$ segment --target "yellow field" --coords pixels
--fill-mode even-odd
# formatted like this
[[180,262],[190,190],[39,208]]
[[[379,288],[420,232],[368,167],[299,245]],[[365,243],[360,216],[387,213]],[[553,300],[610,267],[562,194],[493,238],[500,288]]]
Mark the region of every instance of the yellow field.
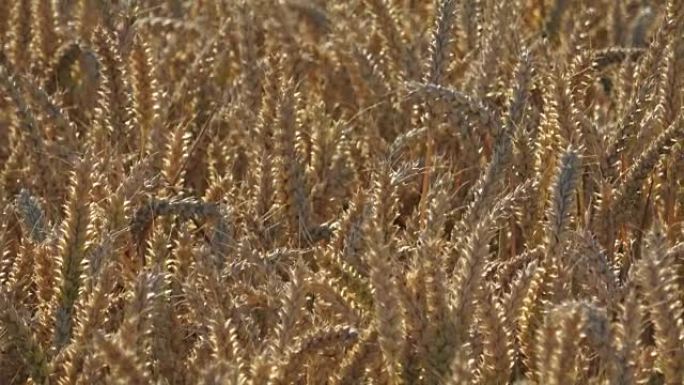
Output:
[[603,0],[0,0],[0,384],[66,385],[115,384],[193,385],[384,384],[684,385],[684,0]]

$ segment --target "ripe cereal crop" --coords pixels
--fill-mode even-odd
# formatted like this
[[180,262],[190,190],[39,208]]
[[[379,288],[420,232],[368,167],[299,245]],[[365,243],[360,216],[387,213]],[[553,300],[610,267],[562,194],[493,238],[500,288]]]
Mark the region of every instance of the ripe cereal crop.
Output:
[[684,375],[684,0],[0,0],[0,384],[61,385],[470,385],[683,385]]

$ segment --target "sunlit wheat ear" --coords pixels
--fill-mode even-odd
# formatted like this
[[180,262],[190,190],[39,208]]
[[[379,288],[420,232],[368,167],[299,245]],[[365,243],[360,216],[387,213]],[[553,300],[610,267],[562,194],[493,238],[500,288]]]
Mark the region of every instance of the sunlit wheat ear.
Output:
[[[456,1],[451,0],[437,2],[438,12],[436,25],[433,31],[433,39],[430,48],[430,55],[424,79],[427,83],[432,84],[441,85],[447,66],[447,61],[449,58],[451,38],[451,32],[454,26]],[[431,108],[431,104],[427,103],[425,107],[425,112],[420,122],[427,128],[425,139],[425,169],[422,182],[421,201],[421,214],[424,218],[427,205],[429,186],[431,182],[432,168],[434,153],[435,140],[434,135],[435,115]]]
[[547,252],[552,256],[558,256],[561,248],[567,239],[568,235],[568,229],[574,209],[573,205],[575,201],[575,188],[580,172],[581,159],[577,150],[573,148],[568,148],[565,153],[561,156],[551,193],[551,200],[549,210],[547,214],[546,241]]
[[129,61],[130,76],[133,93],[133,109],[135,122],[138,126],[138,134],[140,139],[138,143],[141,155],[155,154],[161,152],[162,148],[155,147],[163,144],[164,136],[160,135],[160,92],[151,49],[143,36],[137,36],[134,42]]
[[[443,187],[448,185],[449,175],[446,175],[431,186],[429,198],[429,208],[425,219],[423,223],[416,252],[416,260],[415,274],[419,277],[422,287],[415,289],[425,291],[419,294],[425,298],[424,307],[416,312],[423,312],[431,321],[425,325],[421,316],[416,317],[415,310],[406,312],[412,316],[407,322],[412,322],[411,337],[417,339],[421,345],[421,349],[429,353],[425,364],[431,372],[435,369],[439,370],[439,359],[432,362],[428,361],[435,356],[449,355],[449,353],[441,353],[440,350],[448,350],[445,346],[455,339],[454,323],[451,317],[447,292],[448,282],[446,268],[446,255],[441,240],[443,233],[450,202],[447,193],[450,189]],[[434,373],[426,375],[429,381],[435,381]]]
[[563,384],[575,381],[582,376],[582,369],[580,355],[576,354],[583,343],[592,347],[596,346],[599,351],[599,357],[605,361],[606,366],[612,365],[611,356],[605,354],[606,351],[611,351],[602,346],[606,338],[610,337],[607,326],[608,322],[606,315],[590,304],[582,302],[565,302],[553,307],[547,314],[544,329],[540,330],[539,339],[540,358],[542,362],[539,366],[541,370],[541,380],[550,384]]
[[391,55],[393,65],[398,66],[397,70],[400,75],[405,78],[414,78],[418,70],[417,63],[414,56],[406,42],[406,38],[402,34],[399,23],[400,19],[396,7],[387,0],[365,0],[374,16],[380,33],[384,38],[388,54]]
[[[404,369],[403,346],[405,339],[403,332],[403,321],[399,302],[397,296],[397,287],[390,258],[389,247],[380,225],[384,222],[386,213],[383,213],[381,200],[386,198],[379,194],[374,196],[372,210],[372,219],[366,223],[367,228],[365,232],[367,236],[367,257],[369,268],[369,277],[373,295],[373,306],[377,321],[375,326],[378,331],[378,341],[382,351],[390,382],[394,384],[401,384]],[[382,182],[378,181],[375,193],[383,191]]]
[[66,352],[55,360],[54,364],[63,365],[63,373],[60,380],[66,383],[72,383],[77,380],[88,360],[88,354],[92,353],[92,348],[90,344],[95,334],[104,322],[105,310],[115,283],[116,265],[108,262],[96,276],[90,277],[86,285],[90,290],[82,308],[78,309],[78,323],[74,328],[74,342],[68,347]]
[[638,134],[636,144],[640,149],[646,144],[645,142],[661,132],[673,123],[680,111],[677,101],[676,92],[674,88],[676,87],[676,63],[674,43],[669,41],[664,48],[663,56],[657,68],[658,75],[654,85],[656,94],[653,109],[645,116]]
[[534,272],[524,300],[520,319],[521,327],[521,347],[525,358],[525,362],[532,378],[541,374],[540,370],[544,370],[537,359],[532,339],[536,338],[539,328],[542,324],[542,319],[546,301],[552,298],[560,298],[565,289],[565,284],[559,279],[559,275],[563,272],[561,252],[569,233],[569,226],[573,208],[575,184],[579,173],[579,155],[575,149],[569,148],[560,158],[550,193],[551,199],[548,211],[545,232],[544,258]]
[[49,0],[41,0],[32,2],[32,23],[33,35],[30,45],[30,49],[32,65],[32,72],[40,78],[46,75],[47,67],[61,42],[61,27],[56,19],[55,1]]
[[618,383],[636,383],[640,360],[639,354],[641,346],[640,338],[635,338],[631,336],[641,336],[644,325],[644,321],[634,285],[628,285],[627,291],[620,316],[619,322],[615,327],[615,339],[613,343],[616,349],[616,358],[614,378]]
[[654,326],[654,336],[657,350],[662,360],[662,369],[666,384],[675,384],[684,380],[684,346],[683,342],[684,334],[684,323],[679,316],[684,311],[680,297],[676,294],[679,288],[676,278],[676,270],[671,268],[672,260],[669,260],[666,245],[666,240],[661,223],[657,221],[647,237],[644,254],[637,267],[638,282],[642,285],[646,303],[650,309],[649,313]]
[[263,83],[262,101],[253,130],[255,136],[254,144],[251,148],[252,152],[249,156],[255,165],[255,169],[252,175],[254,180],[252,204],[262,226],[267,227],[271,222],[268,218],[270,212],[273,208],[276,191],[276,185],[274,181],[274,167],[273,144],[271,140],[277,115],[278,94],[277,61],[275,57],[269,57],[267,62],[269,65]]
[[296,104],[297,97],[294,83],[289,79],[283,79],[284,88],[281,92],[278,113],[278,119],[275,133],[277,161],[277,176],[280,202],[285,211],[285,218],[288,224],[290,233],[306,239],[311,228],[311,210],[306,181],[304,177],[304,170],[296,151]]
[[493,293],[493,288],[489,287],[482,290],[478,302],[479,311],[478,320],[480,321],[477,326],[482,332],[485,343],[483,350],[483,359],[480,369],[480,377],[479,381],[482,383],[503,384],[508,381],[514,361],[514,356],[513,345],[514,339],[513,332],[506,314],[505,309]]
[[186,172],[185,168],[191,143],[192,136],[191,132],[187,131],[187,126],[183,124],[179,124],[175,129],[171,130],[168,136],[167,143],[164,155],[162,169],[162,175],[170,187],[174,188],[178,188],[184,184],[184,177]]
[[27,0],[19,0],[19,1],[8,3],[9,13],[4,16],[9,16],[6,22],[9,21],[7,31],[8,35],[4,40],[7,47],[7,58],[11,64],[17,67],[22,67],[28,64],[30,50],[29,45],[33,33],[31,23],[31,1]]
[[319,330],[312,334],[304,337],[299,345],[295,347],[287,357],[285,363],[280,366],[268,383],[274,385],[296,383],[297,379],[301,377],[301,371],[297,368],[301,368],[306,357],[326,349],[333,348],[343,348],[352,344],[358,339],[358,331],[347,326],[341,326],[339,327]]
[[[578,348],[581,331],[584,326],[580,310],[571,304],[565,303],[552,308],[546,315],[543,327],[538,330],[538,357],[540,361],[537,365],[540,371],[540,381],[557,383],[577,377],[577,362],[574,354]],[[567,357],[561,353],[574,353]]]
[[[131,126],[134,122],[131,119],[131,113],[130,86],[128,72],[113,34],[104,28],[98,27],[94,32],[93,41],[94,49],[100,62],[101,80],[101,102],[101,112],[112,125],[109,131],[116,143],[128,143],[128,136],[132,135]],[[123,133],[120,137],[114,136],[115,131]]]
[[54,345],[57,350],[62,349],[68,343],[72,336],[72,330],[75,319],[74,306],[81,290],[84,259],[89,245],[91,236],[89,226],[91,215],[89,191],[91,187],[90,160],[86,159],[78,160],[71,176],[71,185],[68,199],[65,209],[65,217],[61,226],[61,236],[59,245],[60,281],[60,289],[55,316],[55,326]]
[[633,165],[629,168],[621,181],[616,195],[614,201],[615,218],[617,223],[623,224],[631,220],[635,209],[643,193],[643,184],[659,160],[668,154],[675,143],[684,136],[684,125],[682,121],[682,114],[666,129],[657,136],[640,155],[636,159]]
[[452,285],[453,299],[449,300],[450,304],[450,312],[442,332],[438,334],[440,338],[431,343],[428,349],[428,360],[438,374],[437,378],[449,375],[453,361],[459,353],[457,346],[468,343],[469,330],[478,320],[474,312],[467,311],[475,306],[481,293],[485,270],[490,254],[489,243],[496,230],[496,221],[505,216],[515,201],[519,199],[524,189],[517,189],[500,200],[474,228],[469,230],[464,236],[464,242],[458,244],[457,248],[449,251],[451,253],[456,253],[458,257],[454,272],[454,276]]
[[482,26],[480,43],[481,53],[466,64],[470,64],[466,80],[468,88],[473,90],[478,96],[488,100],[494,95],[490,95],[494,89],[493,85],[500,70],[500,57],[507,57],[510,53],[511,44],[506,40],[512,36],[507,36],[503,33],[506,24],[515,23],[520,9],[512,3],[506,2],[495,2],[490,5],[488,11],[491,21]]
[[291,274],[291,276],[287,291],[282,300],[282,306],[279,314],[280,322],[277,326],[275,332],[276,336],[275,341],[272,347],[277,354],[282,354],[287,351],[288,344],[292,342],[295,325],[302,315],[302,310],[306,297],[304,281],[306,271],[304,266],[297,264]]

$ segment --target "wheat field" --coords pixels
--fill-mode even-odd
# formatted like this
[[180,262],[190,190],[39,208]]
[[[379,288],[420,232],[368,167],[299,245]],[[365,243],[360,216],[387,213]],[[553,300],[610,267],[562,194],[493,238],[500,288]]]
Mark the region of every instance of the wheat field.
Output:
[[684,0],[0,0],[0,384],[311,385],[458,385],[684,384]]

